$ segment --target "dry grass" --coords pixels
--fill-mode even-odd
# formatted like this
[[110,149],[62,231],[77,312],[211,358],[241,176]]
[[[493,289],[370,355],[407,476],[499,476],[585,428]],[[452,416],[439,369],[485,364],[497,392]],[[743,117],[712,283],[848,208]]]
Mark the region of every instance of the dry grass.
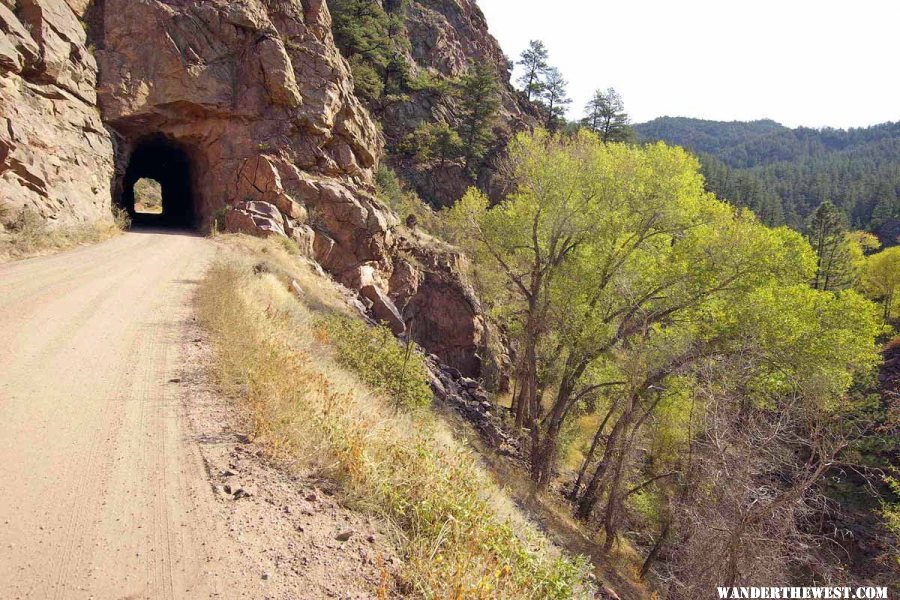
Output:
[[[401,594],[425,598],[565,598],[587,596],[590,590],[583,584],[586,568],[584,561],[567,559],[529,526],[478,465],[472,453],[464,449],[430,411],[408,412],[396,409],[391,399],[373,392],[354,374],[340,367],[321,314],[345,311],[338,292],[292,256],[290,244],[229,237],[228,246],[237,249],[213,266],[200,288],[197,303],[200,320],[213,336],[217,351],[217,374],[224,391],[240,403],[256,438],[264,443],[276,457],[292,462],[297,469],[316,472],[340,484],[347,502],[393,523],[404,564],[398,587]],[[285,284],[292,278],[305,290],[300,303]]]
[[22,210],[11,219],[6,220],[8,224],[4,227],[0,227],[0,262],[4,262],[53,253],[78,246],[97,243],[113,237],[129,226],[127,214],[119,213],[109,220],[95,223],[60,227],[50,227],[45,219],[33,211]]

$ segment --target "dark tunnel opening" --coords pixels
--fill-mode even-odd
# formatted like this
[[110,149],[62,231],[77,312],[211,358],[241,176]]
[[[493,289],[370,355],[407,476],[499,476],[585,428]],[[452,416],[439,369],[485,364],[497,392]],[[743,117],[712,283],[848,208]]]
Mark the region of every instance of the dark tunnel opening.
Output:
[[[134,225],[173,228],[196,228],[197,218],[192,190],[191,164],[188,154],[182,146],[162,136],[155,136],[143,140],[137,144],[130,157],[124,178],[120,205],[130,213]],[[136,186],[141,191],[148,180],[152,183],[158,183],[157,189],[161,197],[161,211],[157,209],[147,210],[140,202],[136,207]]]

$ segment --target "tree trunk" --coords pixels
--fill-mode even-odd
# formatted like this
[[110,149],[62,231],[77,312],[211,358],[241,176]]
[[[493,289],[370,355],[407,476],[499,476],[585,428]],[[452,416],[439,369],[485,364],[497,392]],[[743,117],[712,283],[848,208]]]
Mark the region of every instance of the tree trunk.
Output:
[[577,500],[583,480],[589,466],[592,461],[598,445],[603,436],[602,435],[608,421],[611,417],[615,409],[615,404],[613,404],[602,421],[595,434],[588,452],[583,463],[578,476],[572,490],[570,491],[569,498],[573,502]]
[[628,412],[622,414],[616,422],[609,436],[603,457],[597,467],[581,499],[578,504],[577,515],[580,518],[586,520],[590,517],[594,507],[599,498],[599,487],[609,465],[628,416]]
[[640,580],[643,581],[651,566],[658,556],[668,536],[671,524],[671,520],[667,520],[662,530],[653,547],[642,565],[639,576]]
[[534,426],[532,421],[537,418],[537,411],[539,404],[537,385],[537,347],[539,324],[534,314],[535,310],[534,306],[530,306],[530,313],[525,326],[522,355],[519,365],[518,373],[519,387],[519,397],[513,402],[516,407],[515,424],[517,429],[529,428]]
[[617,535],[617,530],[616,521],[620,504],[622,499],[620,493],[621,480],[625,459],[628,449],[628,445],[626,442],[623,446],[620,452],[616,455],[610,479],[610,483],[607,490],[607,502],[603,518],[605,537],[603,550],[607,553],[611,550]]

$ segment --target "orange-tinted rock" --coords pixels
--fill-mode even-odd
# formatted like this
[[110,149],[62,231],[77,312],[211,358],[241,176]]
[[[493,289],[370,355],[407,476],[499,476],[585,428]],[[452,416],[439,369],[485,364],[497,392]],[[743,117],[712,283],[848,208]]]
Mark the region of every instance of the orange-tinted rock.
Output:
[[0,5],[0,210],[13,219],[21,209],[32,210],[52,223],[65,224],[110,219],[109,186],[113,171],[113,145],[97,111],[95,87],[98,67],[87,49],[86,34],[71,6],[83,9],[78,2],[67,3],[63,0],[4,0]]

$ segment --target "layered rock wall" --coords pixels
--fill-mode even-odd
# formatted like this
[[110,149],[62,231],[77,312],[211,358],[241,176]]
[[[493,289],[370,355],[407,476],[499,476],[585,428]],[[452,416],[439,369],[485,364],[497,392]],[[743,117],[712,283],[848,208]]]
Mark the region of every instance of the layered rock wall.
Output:
[[69,224],[110,218],[110,186],[113,168],[113,144],[97,110],[96,95],[97,64],[88,47],[86,33],[80,18],[87,0],[0,0],[0,225],[13,221],[23,209],[34,211],[51,223]]

